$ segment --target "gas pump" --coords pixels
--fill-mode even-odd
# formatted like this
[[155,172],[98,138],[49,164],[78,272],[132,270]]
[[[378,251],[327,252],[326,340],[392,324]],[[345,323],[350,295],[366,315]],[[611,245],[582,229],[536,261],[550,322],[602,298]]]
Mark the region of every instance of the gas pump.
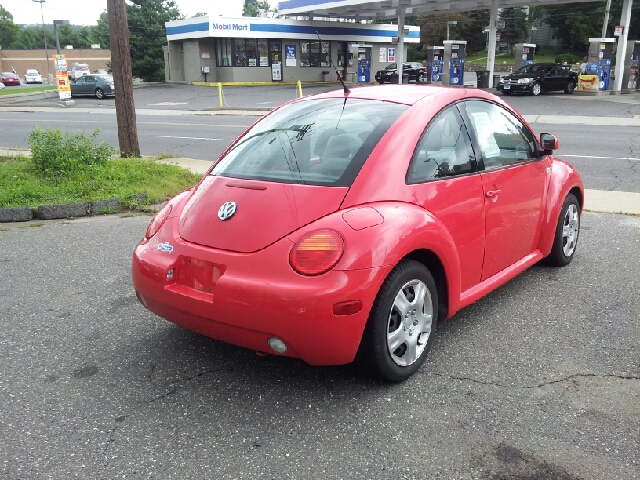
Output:
[[608,90],[611,70],[611,66],[613,51],[613,46],[616,40],[613,38],[589,38],[590,45],[589,52],[589,64],[597,64],[598,86],[598,90],[603,91]]
[[442,78],[443,84],[455,86],[464,86],[464,64],[465,52],[467,41],[449,40],[444,40],[444,66]]
[[370,83],[370,78],[371,52],[371,47],[358,46],[358,83]]
[[628,40],[626,52],[626,57],[624,61],[625,68],[623,72],[622,91],[629,93],[633,92],[635,90],[640,90],[640,40]]
[[443,66],[444,46],[427,46],[427,83],[434,83],[442,81]]
[[515,70],[519,70],[522,66],[532,64],[534,63],[534,56],[536,44],[520,43],[515,45]]

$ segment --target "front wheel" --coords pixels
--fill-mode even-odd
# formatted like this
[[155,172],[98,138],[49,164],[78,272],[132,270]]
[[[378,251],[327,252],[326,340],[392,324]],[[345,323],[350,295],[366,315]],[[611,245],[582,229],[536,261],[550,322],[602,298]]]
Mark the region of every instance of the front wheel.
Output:
[[105,95],[103,90],[99,88],[97,88],[95,92],[95,96],[99,99],[103,99]]
[[373,377],[391,382],[399,382],[407,379],[415,373],[424,362],[432,345],[438,317],[438,298],[435,282],[430,272],[420,262],[406,259],[396,266],[383,283],[374,302],[363,336],[356,359],[362,368]]
[[541,86],[539,83],[535,83],[532,87],[531,93],[533,96],[537,96],[540,95],[541,91]]
[[551,252],[545,261],[550,265],[560,267],[568,265],[571,261],[575,253],[579,234],[580,222],[580,206],[575,194],[568,194],[564,201],[558,221],[555,233],[554,241]]
[[564,89],[564,93],[568,94],[572,94],[574,92],[576,85],[574,81],[570,79]]
[[416,83],[423,83],[424,81],[424,75],[423,73],[419,73],[416,79]]

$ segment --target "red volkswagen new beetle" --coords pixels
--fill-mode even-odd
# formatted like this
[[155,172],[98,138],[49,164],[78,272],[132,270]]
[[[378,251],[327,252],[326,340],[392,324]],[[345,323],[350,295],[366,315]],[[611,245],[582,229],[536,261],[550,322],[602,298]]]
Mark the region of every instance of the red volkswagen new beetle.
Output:
[[401,381],[415,373],[425,361],[438,324],[542,259],[558,267],[568,264],[575,255],[584,196],[581,178],[573,166],[551,156],[559,141],[545,132],[537,139],[525,121],[499,98],[484,91],[415,85],[354,88],[351,92],[336,91],[295,100],[261,118],[227,149],[197,185],[173,198],[155,217],[133,255],[133,283],[140,303],[156,314],[198,333],[261,352],[299,358],[313,365],[345,364],[356,360],[372,375],[390,381]]

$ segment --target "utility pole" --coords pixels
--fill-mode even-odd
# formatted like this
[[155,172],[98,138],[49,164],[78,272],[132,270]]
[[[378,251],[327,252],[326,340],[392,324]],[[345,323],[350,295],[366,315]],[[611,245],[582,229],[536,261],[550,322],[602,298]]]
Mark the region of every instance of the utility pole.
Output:
[[126,8],[124,0],[107,0],[107,8],[109,23],[112,71],[116,93],[115,100],[120,152],[122,157],[140,157],[140,151],[137,132],[135,107],[133,96],[133,89],[128,27]]
[[43,29],[44,44],[45,50],[45,55],[47,63],[48,82],[50,80],[51,75],[50,70],[48,54],[47,43],[45,28],[43,12],[43,6],[42,8],[43,3],[47,0],[32,0],[32,1],[40,4],[41,8],[42,25]]

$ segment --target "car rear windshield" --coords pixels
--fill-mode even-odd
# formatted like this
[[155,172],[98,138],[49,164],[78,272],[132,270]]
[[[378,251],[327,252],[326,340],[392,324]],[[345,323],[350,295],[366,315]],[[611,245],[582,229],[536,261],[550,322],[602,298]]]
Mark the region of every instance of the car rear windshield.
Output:
[[287,106],[275,112],[251,128],[245,135],[214,167],[211,174],[228,177],[310,185],[339,186],[350,186],[373,149],[387,130],[408,107],[404,105],[389,102],[369,100],[333,98],[304,101]]

